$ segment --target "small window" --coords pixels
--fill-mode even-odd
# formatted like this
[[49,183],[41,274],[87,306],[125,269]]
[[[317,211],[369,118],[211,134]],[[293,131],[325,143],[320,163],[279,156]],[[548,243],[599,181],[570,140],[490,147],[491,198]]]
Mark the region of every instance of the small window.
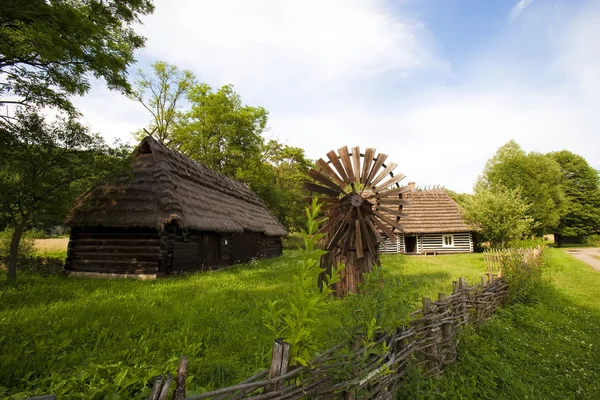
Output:
[[453,235],[443,235],[443,247],[453,247],[454,245],[453,239]]

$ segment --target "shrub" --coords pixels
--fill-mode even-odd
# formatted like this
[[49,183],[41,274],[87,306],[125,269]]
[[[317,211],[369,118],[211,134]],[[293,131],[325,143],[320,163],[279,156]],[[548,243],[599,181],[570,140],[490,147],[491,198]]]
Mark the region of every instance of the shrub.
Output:
[[600,245],[600,235],[596,234],[594,235],[590,235],[587,239],[587,244],[596,246]]
[[[35,232],[26,232],[21,239],[18,253],[20,258],[27,257],[32,257],[35,253]],[[0,232],[0,257],[4,258],[8,258],[10,253],[10,245],[14,229],[13,231],[12,227]]]
[[509,290],[509,294],[508,298],[509,302],[526,302],[532,300],[536,290],[542,284],[542,269],[544,265],[543,246],[538,246],[533,248],[509,249],[501,252],[501,271],[508,285]]

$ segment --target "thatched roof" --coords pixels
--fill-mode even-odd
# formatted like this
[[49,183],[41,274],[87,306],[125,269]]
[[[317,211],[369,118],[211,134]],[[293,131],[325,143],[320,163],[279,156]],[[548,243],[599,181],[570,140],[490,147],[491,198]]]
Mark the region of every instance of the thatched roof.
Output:
[[271,236],[281,236],[287,234],[286,230],[268,210],[262,200],[244,185],[206,167],[166,147],[151,137],[145,137],[132,154],[133,164],[133,172],[115,182],[102,182],[91,190],[79,197],[67,220],[69,226],[140,227],[154,228],[161,230],[168,222],[175,221],[182,228],[206,231],[238,233],[244,231],[261,232]]
[[409,215],[407,219],[402,218],[400,222],[405,228],[405,233],[440,233],[463,232],[473,231],[475,229],[467,224],[462,217],[458,204],[442,189],[422,190],[417,189],[403,194],[402,197],[411,201],[411,204],[403,206],[403,211]]

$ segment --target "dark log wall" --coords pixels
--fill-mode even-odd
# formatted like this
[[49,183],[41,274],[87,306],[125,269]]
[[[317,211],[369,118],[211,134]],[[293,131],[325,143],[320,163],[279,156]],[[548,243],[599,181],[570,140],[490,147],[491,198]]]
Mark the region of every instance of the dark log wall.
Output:
[[159,259],[161,244],[161,238],[156,230],[148,229],[133,229],[91,228],[81,228],[73,227],[71,233],[66,263],[66,269],[72,271],[129,274],[157,274],[159,270]]
[[186,232],[177,229],[173,249],[173,258],[171,270],[180,272],[185,271],[214,269],[215,267],[229,265],[223,263],[220,257],[221,235],[213,232],[196,232],[198,231]]
[[233,263],[241,263],[249,261],[254,258],[256,258],[257,252],[257,234],[253,232],[244,231],[246,232],[232,234],[232,259]]
[[171,223],[160,234],[153,229],[95,228],[72,228],[67,257],[66,268],[71,271],[104,273],[135,274],[151,274],[166,275],[175,272],[216,269],[239,263],[247,262],[252,259],[276,257],[282,254],[282,242],[280,237],[267,236],[261,233],[247,232],[232,234],[220,234],[213,232],[185,231]]
[[263,234],[257,234],[257,258],[268,258],[280,256],[282,253],[282,241],[281,237],[275,236],[267,236]]

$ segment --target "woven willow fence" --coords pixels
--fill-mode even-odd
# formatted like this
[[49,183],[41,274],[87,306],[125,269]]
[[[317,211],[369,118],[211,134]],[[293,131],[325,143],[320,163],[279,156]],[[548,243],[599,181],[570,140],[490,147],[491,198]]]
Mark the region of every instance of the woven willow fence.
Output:
[[[507,283],[496,274],[488,273],[477,286],[469,286],[463,277],[454,282],[451,296],[440,293],[436,302],[424,297],[422,309],[412,313],[410,323],[390,333],[381,332],[366,346],[359,337],[354,343],[341,344],[323,353],[312,360],[307,367],[289,367],[289,345],[280,339],[274,340],[271,367],[237,385],[185,398],[185,380],[188,362],[187,358],[182,357],[178,374],[175,379],[176,385],[174,400],[227,399],[298,399],[302,398],[323,399],[391,399],[394,391],[398,389],[408,372],[409,368],[419,368],[431,376],[442,374],[444,366],[456,360],[457,333],[462,325],[477,324],[489,318],[507,297]],[[174,378],[170,376],[156,378],[149,400],[166,400]]]

